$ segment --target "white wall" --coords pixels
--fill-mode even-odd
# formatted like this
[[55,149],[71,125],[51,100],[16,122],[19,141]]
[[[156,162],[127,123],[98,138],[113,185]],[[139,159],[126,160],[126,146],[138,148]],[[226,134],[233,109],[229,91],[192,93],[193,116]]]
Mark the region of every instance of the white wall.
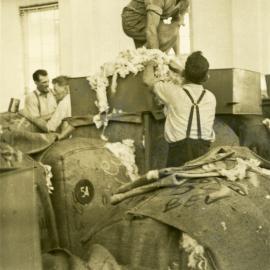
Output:
[[21,36],[20,25],[20,20],[18,7],[16,1],[2,0],[1,3],[1,52],[2,57],[1,62],[1,83],[0,81],[1,88],[0,111],[6,111],[8,108],[9,101],[11,97],[23,98],[24,89],[23,88],[23,73],[22,50]]
[[199,0],[193,0],[191,7],[191,14],[192,18],[191,27],[192,51],[201,50],[209,60],[212,68],[227,68],[231,67],[233,63],[232,54],[232,27],[231,0],[209,0],[205,1]]
[[[248,0],[232,0],[232,16],[233,30],[232,34],[233,40],[233,66],[236,67],[243,68],[260,72],[262,71],[262,59],[265,52],[262,51],[262,25],[261,8],[260,1]],[[270,16],[270,10],[268,10],[269,14]]]
[[262,67],[263,65],[262,72],[265,74],[270,74],[270,26],[270,1],[268,0],[261,0],[260,3],[261,15],[262,21],[261,28],[262,52]]
[[269,29],[270,21],[270,0],[209,0],[205,1],[199,0],[192,0],[192,4],[191,8],[192,14],[192,28],[193,50],[202,50],[209,59],[212,68],[241,68],[270,74],[270,63],[269,59],[270,53],[270,33]]
[[60,12],[60,28],[61,66],[61,72],[75,77],[88,75],[96,71],[99,66],[103,63],[112,60],[121,50],[134,47],[130,39],[123,34],[121,23],[121,12],[123,7],[128,1],[123,1],[93,0],[59,0]]

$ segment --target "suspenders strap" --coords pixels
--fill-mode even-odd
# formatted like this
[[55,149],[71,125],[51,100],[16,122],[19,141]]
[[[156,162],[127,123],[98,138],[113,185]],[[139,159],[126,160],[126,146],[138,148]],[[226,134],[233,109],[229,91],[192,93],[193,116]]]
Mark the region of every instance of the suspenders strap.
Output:
[[191,100],[192,104],[189,116],[187,129],[186,133],[186,137],[189,138],[191,130],[192,123],[194,111],[194,107],[196,111],[197,125],[198,138],[201,139],[202,134],[201,133],[201,128],[200,113],[199,108],[198,106],[204,96],[206,92],[207,91],[203,90],[200,96],[197,101],[196,103],[193,98],[187,89],[183,88],[183,89],[189,98]]
[[37,92],[35,90],[34,93],[37,99],[38,103],[38,108],[40,116],[41,116],[41,106],[39,96]]

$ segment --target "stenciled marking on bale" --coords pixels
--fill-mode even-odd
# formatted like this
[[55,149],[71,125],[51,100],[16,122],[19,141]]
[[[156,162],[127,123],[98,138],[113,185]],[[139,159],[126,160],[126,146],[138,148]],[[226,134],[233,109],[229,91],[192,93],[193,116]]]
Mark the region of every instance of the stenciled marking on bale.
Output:
[[119,163],[115,161],[111,160],[112,161],[107,161],[105,160],[101,162],[101,170],[102,170],[107,174],[112,175],[110,176],[115,176],[119,174],[119,172],[121,163],[119,160]]
[[[197,179],[199,180],[192,183],[185,183],[180,186],[173,189],[167,196],[171,197],[165,205],[162,211],[164,213],[168,212],[178,207],[183,207],[187,208],[191,207],[199,201],[202,201],[205,205],[209,205],[218,201],[231,197],[233,193],[242,196],[247,196],[248,194],[244,187],[234,182],[224,181],[223,180],[219,181],[213,178],[214,179]],[[210,198],[212,193],[222,191],[222,188],[227,188],[232,192],[222,194],[215,198]],[[188,199],[180,196],[193,191],[194,192],[198,192],[198,194],[192,194]]]
[[89,204],[92,200],[94,196],[95,193],[93,184],[87,179],[83,179],[76,183],[74,190],[75,197],[78,202],[83,205],[85,205]]

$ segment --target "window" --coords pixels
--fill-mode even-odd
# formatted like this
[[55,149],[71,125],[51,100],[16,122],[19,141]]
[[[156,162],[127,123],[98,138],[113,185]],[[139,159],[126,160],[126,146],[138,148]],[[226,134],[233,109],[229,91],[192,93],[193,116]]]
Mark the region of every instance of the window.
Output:
[[59,73],[59,20],[58,3],[52,3],[50,4],[33,6],[23,7],[20,8],[21,22],[23,34],[24,56],[24,69],[25,91],[26,93],[35,89],[35,85],[32,79],[32,73],[38,69],[45,69],[48,71],[50,78],[57,76]]

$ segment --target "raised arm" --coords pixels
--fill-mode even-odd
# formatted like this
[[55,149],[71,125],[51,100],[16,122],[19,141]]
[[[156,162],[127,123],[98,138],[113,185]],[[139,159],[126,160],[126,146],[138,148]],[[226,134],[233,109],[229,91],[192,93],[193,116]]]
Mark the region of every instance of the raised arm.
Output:
[[145,68],[145,69],[143,73],[143,79],[144,85],[145,83],[148,87],[153,88],[153,87],[155,84],[157,80],[154,74],[154,65],[153,63],[149,63]]
[[158,32],[158,28],[160,21],[160,16],[156,13],[150,10],[148,10],[147,15],[146,35],[147,41],[147,48],[152,49],[159,49],[159,43]]

